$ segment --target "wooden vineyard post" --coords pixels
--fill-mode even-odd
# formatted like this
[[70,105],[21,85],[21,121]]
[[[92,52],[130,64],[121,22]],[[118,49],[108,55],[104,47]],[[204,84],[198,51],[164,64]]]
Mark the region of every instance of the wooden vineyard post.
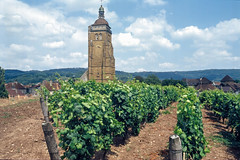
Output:
[[46,102],[45,103],[44,98],[40,97],[40,101],[41,107],[45,122],[49,122],[48,109]]
[[182,155],[182,149],[180,137],[177,135],[173,135],[169,137],[169,148],[170,156],[170,160],[183,160]]
[[40,97],[40,101],[41,107],[45,122],[42,123],[42,127],[48,150],[50,157],[51,160],[61,160],[58,149],[54,134],[53,128],[50,122],[49,123],[48,109],[47,102],[43,99],[45,98]]
[[42,125],[42,127],[44,134],[47,145],[48,151],[49,151],[50,159],[53,160],[61,160],[61,158],[60,158],[58,149],[54,135],[53,127],[52,127],[51,123],[47,122],[43,122]]

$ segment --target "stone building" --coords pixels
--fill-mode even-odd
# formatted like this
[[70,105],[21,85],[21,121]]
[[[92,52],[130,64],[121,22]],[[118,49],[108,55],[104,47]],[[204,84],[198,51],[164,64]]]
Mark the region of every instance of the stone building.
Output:
[[104,9],[101,4],[101,6],[99,9],[99,16],[95,23],[93,24],[88,27],[88,64],[87,79],[90,80],[96,80],[96,82],[106,82],[109,80],[113,80],[115,77],[115,60],[113,55],[112,36],[112,32],[108,22],[105,20],[104,13]]

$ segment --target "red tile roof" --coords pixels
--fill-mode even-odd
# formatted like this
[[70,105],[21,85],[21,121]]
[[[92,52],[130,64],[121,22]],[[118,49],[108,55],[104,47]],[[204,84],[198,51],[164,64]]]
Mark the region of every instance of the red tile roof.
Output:
[[52,82],[50,81],[51,82],[44,80],[42,84],[43,85],[50,91],[53,91],[61,89],[60,88],[60,87],[59,83]]
[[11,82],[13,83],[8,83],[6,84],[6,88],[10,88],[21,89],[25,89],[24,85],[18,82]]
[[204,90],[211,90],[218,89],[212,84],[199,84],[194,88],[197,90],[203,91]]
[[234,82],[234,80],[228,75],[227,75],[220,81],[223,82]]
[[107,21],[103,18],[98,18],[100,19],[97,19],[93,25],[109,25]]

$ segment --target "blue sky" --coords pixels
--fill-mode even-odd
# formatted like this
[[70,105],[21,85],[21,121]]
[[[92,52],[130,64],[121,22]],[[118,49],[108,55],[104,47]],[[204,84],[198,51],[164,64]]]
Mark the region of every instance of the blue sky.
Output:
[[[112,28],[113,38],[114,55],[116,60],[116,70],[131,72],[144,71],[181,71],[211,69],[240,69],[240,0],[124,0],[103,0],[103,5],[105,9],[105,17]],[[58,68],[87,67],[87,38],[88,26],[94,23],[98,16],[98,10],[101,4],[100,0],[24,0],[0,0],[0,66],[6,69],[35,70],[42,70]]]

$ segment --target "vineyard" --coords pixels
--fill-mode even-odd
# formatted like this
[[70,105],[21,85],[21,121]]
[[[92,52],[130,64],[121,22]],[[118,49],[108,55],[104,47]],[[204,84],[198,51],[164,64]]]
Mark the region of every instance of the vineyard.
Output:
[[[71,159],[87,159],[96,158],[98,151],[103,152],[102,156],[111,159],[160,159],[168,155],[167,144],[169,136],[175,133],[179,135],[182,141],[183,150],[187,159],[212,159],[212,157],[217,157],[214,159],[237,159],[240,157],[239,152],[239,145],[234,148],[225,147],[223,142],[219,142],[219,133],[231,134],[234,139],[231,141],[238,145],[239,137],[239,95],[217,91],[203,91],[199,96],[196,90],[190,88],[186,88],[170,86],[149,85],[142,83],[131,81],[124,83],[116,81],[103,84],[91,81],[87,82],[78,82],[71,79],[69,82],[61,81],[61,90],[55,92],[51,94],[45,90],[44,94],[48,97],[48,106],[58,137],[57,141],[61,149],[62,158]],[[0,135],[2,149],[0,150],[1,158],[14,158],[20,159],[26,154],[25,158],[30,156],[34,159],[48,159],[46,144],[43,140],[41,128],[37,129],[37,124],[41,124],[42,118],[39,104],[34,100],[17,106],[13,105],[7,106],[0,108],[2,114],[0,115],[1,125],[1,129],[12,133],[10,137],[4,134]],[[30,132],[32,137],[26,136],[29,132],[24,127],[27,123],[32,122],[28,128],[35,128]],[[16,138],[24,131],[23,135],[20,140],[11,138],[17,126]],[[122,139],[120,146],[116,145],[116,139]],[[26,145],[31,146],[28,151],[24,151]],[[12,116],[17,113],[18,117]],[[7,153],[9,149],[12,153]],[[26,119],[27,117],[35,119]],[[40,152],[41,148],[44,153]],[[38,156],[34,156],[37,152]],[[175,102],[172,107],[172,102]],[[208,109],[203,109],[203,106]],[[17,122],[13,124],[10,122]]]
[[213,91],[206,91],[202,92],[199,98],[203,104],[204,105],[214,112],[214,114],[218,119],[219,121],[222,120],[224,124],[226,121],[227,125],[227,128],[229,128],[231,129],[231,133],[234,134],[234,135],[239,142],[240,138],[240,95],[236,95],[231,93],[224,93],[223,91],[215,90]]
[[194,89],[186,89],[179,87],[170,86],[164,87],[156,85],[149,85],[133,81],[125,83],[117,81],[104,84],[92,81],[75,83],[72,79],[68,82],[61,82],[62,88],[48,98],[49,108],[54,121],[54,125],[58,128],[57,132],[60,142],[60,147],[65,150],[64,154],[61,158],[74,159],[89,159],[93,157],[96,151],[103,150],[107,152],[113,143],[114,137],[121,136],[124,140],[130,135],[138,136],[140,129],[145,123],[154,123],[159,115],[159,110],[167,107],[173,102],[179,101],[177,114],[178,120],[175,133],[179,135],[182,141],[183,149],[187,159],[201,159],[209,152],[209,148],[203,132],[202,114],[201,109],[200,102]]
[[141,125],[154,122],[158,117],[160,109],[165,108],[172,102],[178,101],[179,93],[178,87],[164,87],[147,85],[143,83],[131,82],[124,84],[120,82],[110,82],[105,84],[93,82],[94,81],[74,83],[74,81],[70,81],[61,83],[62,88],[49,97],[48,101],[49,103],[49,109],[54,120],[54,125],[59,128],[57,131],[60,141],[60,145],[65,151],[63,158],[74,159],[90,159],[96,151],[102,150],[106,151],[110,149],[110,146],[113,142],[113,138],[117,136],[122,136],[125,140],[129,134],[134,135],[139,135]]

